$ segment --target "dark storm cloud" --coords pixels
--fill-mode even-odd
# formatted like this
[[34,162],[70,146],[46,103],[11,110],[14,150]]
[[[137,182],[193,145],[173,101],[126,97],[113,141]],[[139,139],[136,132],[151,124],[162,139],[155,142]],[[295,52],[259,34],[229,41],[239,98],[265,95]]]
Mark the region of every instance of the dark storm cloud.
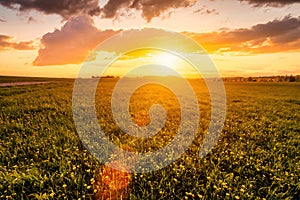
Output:
[[176,8],[182,8],[191,6],[195,4],[196,0],[109,0],[102,10],[103,14],[103,17],[110,18],[115,18],[119,16],[123,12],[125,12],[131,9],[134,9],[142,12],[142,16],[149,22],[152,18],[160,16],[166,12]]
[[300,3],[300,0],[238,0],[240,1],[244,1],[249,3],[255,6],[272,6],[277,7],[284,6],[290,4],[296,3]]
[[287,51],[300,49],[300,17],[297,18],[289,16],[287,16],[282,19],[278,19],[268,22],[264,24],[258,24],[249,28],[238,29],[232,30],[226,30],[218,32],[202,33],[184,33],[197,41],[204,46],[207,50],[211,52],[230,51],[240,51],[252,53],[266,53]]
[[32,41],[24,42],[17,42],[13,40],[14,38],[10,36],[4,35],[0,35],[0,51],[3,50],[15,49],[18,50],[31,50],[35,49],[35,48]]
[[42,12],[48,14],[57,14],[61,15],[65,19],[70,17],[71,16],[81,14],[85,14],[94,15],[99,14],[100,10],[98,3],[98,0],[0,0],[0,4],[6,7],[23,11],[34,9]]
[[53,32],[45,34],[42,38],[41,43],[43,47],[39,51],[38,55],[33,64],[38,66],[51,65],[76,64],[80,63],[84,61],[87,55],[101,42],[115,34],[120,31],[106,30],[102,31],[96,28],[93,21],[91,17],[87,16],[77,16],[79,17],[74,17],[68,20],[62,28]]

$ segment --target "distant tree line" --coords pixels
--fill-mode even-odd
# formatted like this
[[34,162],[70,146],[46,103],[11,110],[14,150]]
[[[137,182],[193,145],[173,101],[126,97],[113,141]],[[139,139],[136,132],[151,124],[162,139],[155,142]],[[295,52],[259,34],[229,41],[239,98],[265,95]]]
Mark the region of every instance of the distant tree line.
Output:
[[226,82],[300,82],[300,75],[287,75],[283,76],[272,76],[254,77],[227,77],[223,79]]
[[119,76],[108,75],[106,76],[92,76],[92,78],[119,78]]

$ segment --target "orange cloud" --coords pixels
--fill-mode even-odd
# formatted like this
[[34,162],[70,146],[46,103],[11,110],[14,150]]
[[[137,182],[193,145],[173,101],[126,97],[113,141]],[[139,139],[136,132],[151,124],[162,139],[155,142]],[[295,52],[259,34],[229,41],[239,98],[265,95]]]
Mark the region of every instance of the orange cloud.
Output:
[[72,18],[59,30],[55,30],[54,32],[45,34],[41,41],[42,47],[39,51],[38,57],[34,60],[33,64],[37,66],[52,65],[74,64],[78,64],[83,62],[88,54],[101,42],[115,34],[119,32],[119,31],[108,30],[102,31],[96,28],[93,21],[90,17],[86,16],[80,16]]
[[209,52],[228,52],[232,51],[252,53],[269,53],[278,52],[300,50],[300,17],[294,18],[290,16],[287,16],[280,20],[278,19],[262,24],[258,24],[249,28],[238,29],[232,30],[225,30],[217,32],[203,33],[193,33],[185,32],[184,34],[192,38],[201,44]]
[[24,42],[15,42],[13,39],[13,37],[4,35],[0,35],[0,51],[3,50],[15,49],[18,50],[31,50],[35,49],[35,48],[32,41]]
[[[239,52],[249,54],[257,54],[281,52],[294,51],[299,51],[300,47],[300,17],[296,18],[287,16],[282,19],[278,19],[262,24],[258,24],[249,28],[245,28],[230,30],[221,30],[217,32],[203,33],[198,33],[184,32],[184,34],[192,38],[204,47],[210,53],[235,52]],[[98,44],[121,31],[106,30],[102,31],[95,27],[92,19],[87,16],[80,16],[71,19],[59,30],[44,35],[41,41],[42,46],[37,57],[32,64],[40,66],[51,65],[78,64],[83,62],[86,58]],[[146,35],[142,37],[138,34],[139,30],[132,29],[128,31],[126,35],[122,35],[114,38],[115,46],[103,46],[103,51],[114,52],[122,52],[124,48],[126,49],[138,43],[146,47],[150,47],[156,44],[167,44],[169,48],[175,51],[182,51],[184,48],[186,52],[194,52],[193,48],[189,46],[185,46],[185,41],[167,42],[173,39],[166,32],[153,29],[149,29]],[[126,38],[129,34],[133,38],[137,39],[132,41]]]

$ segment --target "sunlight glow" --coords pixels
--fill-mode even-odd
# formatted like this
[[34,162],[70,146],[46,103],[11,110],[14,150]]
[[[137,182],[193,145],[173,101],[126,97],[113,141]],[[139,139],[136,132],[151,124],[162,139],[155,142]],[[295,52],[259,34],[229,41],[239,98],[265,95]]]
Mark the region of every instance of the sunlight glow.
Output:
[[176,66],[176,62],[178,62],[178,58],[173,55],[169,53],[162,53],[157,55],[153,58],[160,64],[168,67],[174,67]]

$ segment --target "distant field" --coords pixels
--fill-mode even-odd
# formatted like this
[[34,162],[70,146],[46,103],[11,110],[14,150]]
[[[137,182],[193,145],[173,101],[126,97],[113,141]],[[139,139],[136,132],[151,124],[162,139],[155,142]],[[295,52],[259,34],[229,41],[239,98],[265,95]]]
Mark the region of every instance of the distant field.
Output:
[[37,81],[41,82],[56,81],[64,80],[68,80],[70,79],[56,78],[49,78],[37,77],[31,78],[33,77],[19,77],[15,76],[17,77],[11,76],[0,76],[0,83],[4,83],[21,82],[39,82]]
[[[130,174],[128,187],[117,192],[105,184],[103,166],[85,150],[76,132],[72,116],[72,99],[73,79],[63,79],[0,77],[0,82],[46,81],[51,83],[40,85],[32,85],[0,88],[0,199],[86,199],[115,197],[133,199],[294,199],[298,199],[300,195],[300,83],[235,83],[231,82],[225,83],[227,95],[227,116],[223,131],[218,143],[210,153],[202,160],[197,156],[210,119],[210,101],[208,92],[203,82],[194,80],[191,83],[197,95],[200,106],[200,125],[197,136],[188,151],[178,160],[165,168],[154,172],[143,174]],[[143,152],[156,150],[167,144],[175,135],[180,119],[179,105],[173,94],[165,88],[155,85],[149,85],[138,89],[131,99],[130,110],[135,122],[140,125],[146,125],[149,121],[147,110],[154,103],[162,103],[168,111],[168,115],[166,124],[162,131],[151,139],[145,140],[130,137],[122,133],[120,129],[114,124],[110,109],[110,98],[116,79],[108,79],[102,81],[96,95],[96,108],[99,122],[110,139],[117,145],[134,151]]]

